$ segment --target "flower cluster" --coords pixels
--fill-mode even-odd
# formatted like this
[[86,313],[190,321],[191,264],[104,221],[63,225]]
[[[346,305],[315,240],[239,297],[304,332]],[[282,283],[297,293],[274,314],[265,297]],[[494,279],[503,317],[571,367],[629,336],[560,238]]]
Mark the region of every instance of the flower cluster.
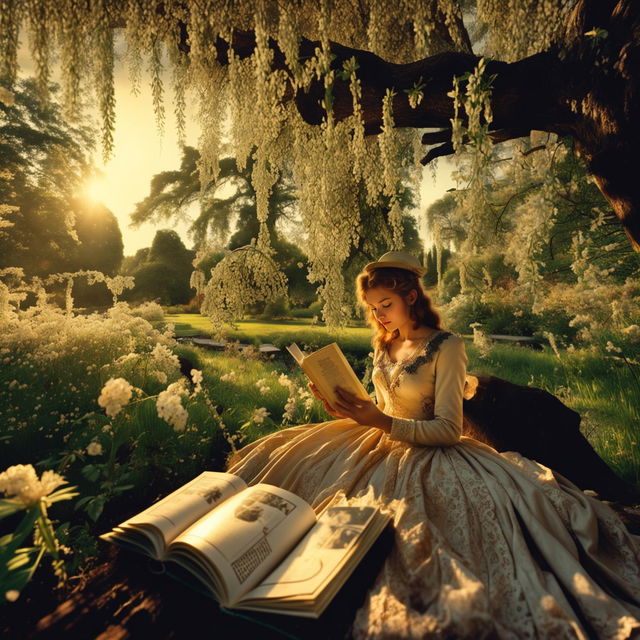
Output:
[[270,390],[268,386],[267,385],[267,380],[263,378],[263,379],[258,380],[255,384],[255,385],[259,390],[261,394],[265,394],[269,392]]
[[203,375],[202,371],[195,369],[191,369],[190,373],[192,381],[195,386],[194,390],[194,394],[199,394],[202,390]]
[[103,448],[100,443],[96,441],[91,441],[86,449],[87,454],[91,456],[97,456],[103,454]]
[[128,403],[131,398],[133,389],[130,383],[123,378],[110,378],[104,386],[98,399],[98,404],[105,409],[106,414],[111,417],[116,416],[121,411],[122,407]]
[[50,470],[44,471],[40,479],[32,465],[25,465],[19,464],[10,467],[0,474],[0,491],[4,493],[6,497],[13,498],[26,505],[32,504],[53,492],[57,487],[66,483],[65,478]]
[[158,396],[156,404],[158,416],[173,426],[174,430],[178,432],[184,431],[188,420],[188,412],[182,404],[181,396],[187,394],[182,380],[168,386],[166,390],[162,391]]
[[283,420],[285,423],[290,422],[294,419],[297,410],[300,405],[303,409],[306,417],[313,406],[314,398],[309,389],[298,385],[285,374],[280,374],[277,382],[288,389],[289,393],[286,403],[284,407]]

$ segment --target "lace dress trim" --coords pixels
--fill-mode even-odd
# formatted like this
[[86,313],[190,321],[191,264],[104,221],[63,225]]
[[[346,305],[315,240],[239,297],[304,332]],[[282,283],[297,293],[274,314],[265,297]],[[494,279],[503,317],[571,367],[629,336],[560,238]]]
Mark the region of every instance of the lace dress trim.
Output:
[[430,362],[444,340],[453,333],[443,330],[439,330],[434,336],[427,336],[410,355],[396,362],[391,361],[389,355],[388,350],[384,349],[377,363],[383,374],[389,390],[391,390],[399,384],[403,373],[415,374],[418,368],[423,364]]

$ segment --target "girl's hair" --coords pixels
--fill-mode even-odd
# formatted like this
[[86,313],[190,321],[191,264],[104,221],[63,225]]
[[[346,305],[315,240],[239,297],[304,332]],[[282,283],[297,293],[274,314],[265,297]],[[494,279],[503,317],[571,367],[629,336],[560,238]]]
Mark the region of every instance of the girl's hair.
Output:
[[391,290],[404,298],[414,289],[417,293],[417,298],[409,310],[410,316],[414,321],[413,329],[417,329],[421,325],[436,329],[441,329],[439,314],[432,308],[431,301],[427,295],[417,275],[410,270],[391,267],[380,267],[368,272],[363,272],[358,275],[356,281],[356,290],[359,301],[365,309],[367,324],[373,328],[375,332],[372,342],[373,347],[378,350],[386,348],[387,344],[397,337],[400,332],[396,329],[390,334],[377,319],[365,299],[365,295],[370,289],[381,287]]

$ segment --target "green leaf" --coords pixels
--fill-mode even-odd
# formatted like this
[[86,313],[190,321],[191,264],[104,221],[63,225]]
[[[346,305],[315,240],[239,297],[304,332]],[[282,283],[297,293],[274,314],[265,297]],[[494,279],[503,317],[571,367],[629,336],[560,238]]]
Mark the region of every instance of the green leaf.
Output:
[[57,549],[55,540],[55,536],[51,522],[48,517],[42,515],[38,520],[38,528],[45,544],[47,550],[51,555],[57,556]]
[[89,516],[94,522],[97,521],[103,510],[105,502],[105,496],[98,496],[91,500],[88,504],[86,510]]
[[132,484],[129,484],[125,485],[120,485],[113,488],[113,493],[121,493],[125,491],[129,490],[135,487],[136,486]]
[[51,494],[45,498],[48,504],[52,504],[63,500],[67,500],[79,495],[81,494],[76,491],[77,487],[75,486],[70,486],[59,490]]
[[77,501],[75,505],[74,510],[77,510],[84,506],[84,505],[96,497],[94,496],[86,496]]
[[21,502],[15,499],[2,499],[0,502],[0,519],[4,518],[25,508],[25,505]]
[[97,481],[100,476],[101,471],[100,468],[93,464],[89,464],[82,468],[82,472],[83,476],[87,478],[89,481],[93,482]]

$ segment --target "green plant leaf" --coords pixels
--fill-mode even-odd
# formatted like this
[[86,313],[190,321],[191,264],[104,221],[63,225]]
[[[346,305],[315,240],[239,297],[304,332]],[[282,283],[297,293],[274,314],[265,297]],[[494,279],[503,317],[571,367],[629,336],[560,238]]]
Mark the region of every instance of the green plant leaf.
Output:
[[99,467],[90,463],[82,468],[82,475],[92,482],[97,481],[100,476],[101,471]]
[[21,502],[15,499],[2,499],[0,502],[0,519],[4,518],[25,508],[25,505]]
[[105,502],[106,501],[104,496],[97,496],[89,502],[86,508],[87,513],[94,522],[97,521],[103,510]]

